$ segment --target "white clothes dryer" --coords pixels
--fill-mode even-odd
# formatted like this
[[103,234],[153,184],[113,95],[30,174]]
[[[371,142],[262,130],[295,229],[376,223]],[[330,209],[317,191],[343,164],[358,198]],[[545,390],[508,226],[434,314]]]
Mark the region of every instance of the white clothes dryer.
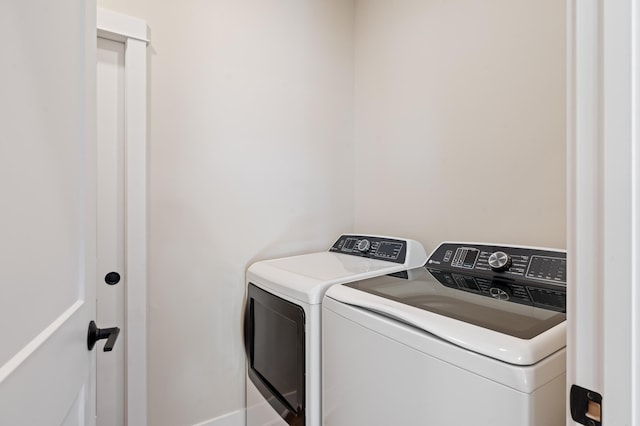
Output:
[[414,240],[366,235],[342,235],[328,251],[257,262],[249,267],[247,273],[247,298],[245,312],[245,346],[247,354],[247,426],[285,425],[298,426],[318,426],[322,425],[321,401],[321,303],[326,290],[333,285],[386,274],[424,265],[427,257],[423,246]]
[[334,286],[327,291],[322,307],[323,337],[323,426],[354,426],[423,425],[456,426],[469,424],[499,426],[559,426],[565,424],[566,268],[566,252],[558,250],[479,244],[443,243],[431,255],[425,267],[385,276]]

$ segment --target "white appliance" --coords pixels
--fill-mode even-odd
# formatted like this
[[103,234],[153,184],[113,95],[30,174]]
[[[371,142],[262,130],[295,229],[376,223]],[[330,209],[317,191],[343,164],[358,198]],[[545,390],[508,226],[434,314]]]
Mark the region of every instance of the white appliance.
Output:
[[328,251],[257,262],[250,266],[247,272],[247,299],[245,311],[245,346],[248,360],[247,371],[247,426],[284,425],[321,426],[321,303],[326,289],[333,285],[391,273],[426,264],[426,254],[422,245],[413,240],[365,235],[342,235]]
[[560,426],[565,424],[566,253],[558,250],[479,244],[443,243],[431,255],[425,267],[396,274],[334,286],[328,290],[322,305],[323,359],[323,426],[341,426],[437,425],[442,426],[479,425],[488,426]]

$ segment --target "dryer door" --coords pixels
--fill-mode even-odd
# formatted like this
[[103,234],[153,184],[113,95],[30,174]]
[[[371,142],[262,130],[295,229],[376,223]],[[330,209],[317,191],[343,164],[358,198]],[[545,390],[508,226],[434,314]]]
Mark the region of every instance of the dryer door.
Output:
[[302,307],[280,298],[249,283],[247,304],[245,314],[245,341],[248,358],[248,377],[266,400],[290,426],[303,426],[305,422],[305,313]]

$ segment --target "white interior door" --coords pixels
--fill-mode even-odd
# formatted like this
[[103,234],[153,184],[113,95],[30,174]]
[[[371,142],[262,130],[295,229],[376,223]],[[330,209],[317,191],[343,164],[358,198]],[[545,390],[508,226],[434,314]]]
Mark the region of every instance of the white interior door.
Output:
[[0,425],[92,425],[94,418],[93,394],[95,389],[94,356],[87,348],[87,328],[95,313],[95,66],[96,9],[93,1],[6,0],[0,6],[0,39],[4,40],[1,63],[3,87],[0,99],[0,128],[3,132],[0,147],[0,182],[2,198],[0,219]]
[[[127,330],[125,326],[125,298],[126,278],[124,260],[124,223],[125,219],[124,204],[125,187],[124,166],[124,63],[125,47],[124,43],[98,37],[97,47],[97,155],[98,159],[97,176],[98,185],[97,202],[97,323],[120,327],[121,331],[119,344],[109,353],[97,352],[97,426],[125,426],[125,357]],[[120,275],[119,281],[114,274]]]

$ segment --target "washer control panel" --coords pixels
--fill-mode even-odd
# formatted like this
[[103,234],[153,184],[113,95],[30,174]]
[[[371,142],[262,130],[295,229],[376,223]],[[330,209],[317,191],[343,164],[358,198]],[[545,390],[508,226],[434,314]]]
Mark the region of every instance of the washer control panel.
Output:
[[356,256],[388,261],[396,263],[405,263],[407,248],[407,241],[404,240],[373,236],[357,235],[342,235],[333,245],[329,251],[352,255]]
[[499,300],[522,304],[560,312],[566,312],[566,252],[561,250],[532,248],[517,246],[504,246],[469,243],[442,243],[430,256],[425,266],[431,275],[446,287]]
[[504,246],[468,243],[442,243],[432,254],[425,265],[427,268],[435,267],[441,270],[498,278],[528,280],[562,286],[566,286],[566,252],[561,250],[544,249],[515,246]]

